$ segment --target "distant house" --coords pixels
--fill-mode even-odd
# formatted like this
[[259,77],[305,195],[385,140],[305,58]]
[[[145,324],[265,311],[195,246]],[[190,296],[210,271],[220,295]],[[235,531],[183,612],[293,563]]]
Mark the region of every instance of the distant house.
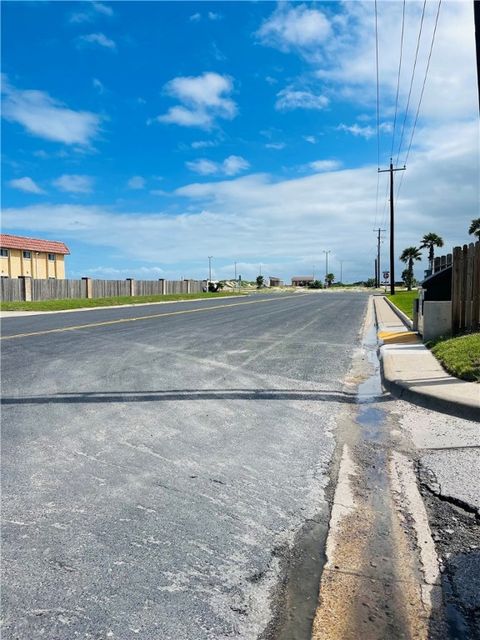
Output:
[[312,276],[295,276],[291,278],[292,286],[304,287],[307,286],[314,281],[314,277]]
[[269,277],[269,286],[272,287],[278,287],[283,286],[283,282],[280,278],[274,277]]
[[14,278],[25,276],[37,279],[65,279],[65,271],[64,256],[70,254],[68,247],[62,242],[45,240],[6,234],[0,234],[0,276]]

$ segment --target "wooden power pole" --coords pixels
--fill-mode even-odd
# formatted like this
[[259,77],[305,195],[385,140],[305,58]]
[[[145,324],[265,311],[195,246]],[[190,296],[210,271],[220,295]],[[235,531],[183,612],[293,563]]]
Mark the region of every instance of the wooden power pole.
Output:
[[389,169],[382,170],[378,169],[378,173],[385,172],[390,172],[390,294],[395,295],[395,280],[394,263],[395,259],[394,248],[394,172],[398,171],[405,170],[406,166],[399,168],[393,168],[392,158],[390,161]]

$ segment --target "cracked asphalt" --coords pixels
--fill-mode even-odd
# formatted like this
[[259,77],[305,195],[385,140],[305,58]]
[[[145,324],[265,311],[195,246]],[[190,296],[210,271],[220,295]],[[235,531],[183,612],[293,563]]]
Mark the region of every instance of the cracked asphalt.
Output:
[[[335,446],[334,433],[336,415],[356,399],[343,392],[343,382],[358,344],[368,296],[357,293],[315,293],[193,303],[4,319],[3,336],[41,332],[7,340],[2,343],[3,639],[55,638],[188,639],[257,638],[267,627],[273,616],[275,591],[299,531],[312,519],[327,526],[329,514],[325,496],[329,466]],[[74,330],[56,331],[88,322],[97,325]],[[176,315],[159,315],[168,312],[193,310]],[[131,321],[105,324],[123,318]]]

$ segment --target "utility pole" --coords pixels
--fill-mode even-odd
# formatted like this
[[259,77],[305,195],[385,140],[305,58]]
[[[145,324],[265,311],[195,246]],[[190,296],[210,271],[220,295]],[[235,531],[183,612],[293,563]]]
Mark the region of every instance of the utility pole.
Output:
[[394,263],[395,259],[394,250],[394,172],[398,171],[405,170],[406,166],[394,169],[392,159],[390,159],[390,164],[389,169],[382,170],[378,169],[378,173],[385,172],[390,172],[390,294],[395,296],[395,282]]
[[207,292],[209,289],[209,285],[211,281],[212,278],[211,273],[211,261],[213,257],[214,256],[208,256],[209,266],[209,281],[207,287]]
[[323,253],[325,253],[326,262],[325,273],[325,283],[327,283],[328,267],[328,256],[331,251],[329,250],[323,250]]
[[262,263],[260,263],[259,268],[259,274],[261,277],[262,273]]
[[340,260],[340,281],[343,285],[343,260]]
[[375,286],[378,288],[380,285],[381,280],[380,273],[381,275],[380,256],[381,234],[386,230],[379,228],[374,230],[377,234],[377,258],[376,262],[375,281]]
[[315,281],[315,265],[313,265],[313,269],[312,274],[313,281]]
[[235,270],[235,282],[237,279],[237,263],[235,260],[234,264]]

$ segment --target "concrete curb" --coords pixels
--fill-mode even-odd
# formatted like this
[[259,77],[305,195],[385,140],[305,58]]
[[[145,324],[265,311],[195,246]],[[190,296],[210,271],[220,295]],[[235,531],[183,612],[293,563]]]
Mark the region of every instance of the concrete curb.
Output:
[[413,330],[413,323],[408,316],[399,309],[385,296],[384,299],[400,319],[406,325],[409,330]]
[[[379,344],[378,349],[381,375],[384,387],[396,397],[426,408],[457,417],[474,421],[480,421],[480,384],[462,381],[447,374],[431,352],[421,342],[415,345],[409,344],[393,344]],[[378,330],[381,326],[378,315],[375,303],[375,322]],[[385,301],[395,314],[403,321],[395,309],[385,297]],[[417,375],[420,370],[426,377],[422,379]]]
[[[380,347],[380,366],[383,384],[385,388],[397,398],[408,401],[418,406],[450,415],[456,417],[473,421],[480,421],[480,400],[477,406],[473,403],[466,402],[461,399],[454,399],[444,398],[437,392],[428,392],[424,390],[409,387],[404,381],[389,374],[384,355],[382,351],[383,347]],[[454,377],[453,380],[458,381]],[[480,387],[478,392],[480,395]]]

